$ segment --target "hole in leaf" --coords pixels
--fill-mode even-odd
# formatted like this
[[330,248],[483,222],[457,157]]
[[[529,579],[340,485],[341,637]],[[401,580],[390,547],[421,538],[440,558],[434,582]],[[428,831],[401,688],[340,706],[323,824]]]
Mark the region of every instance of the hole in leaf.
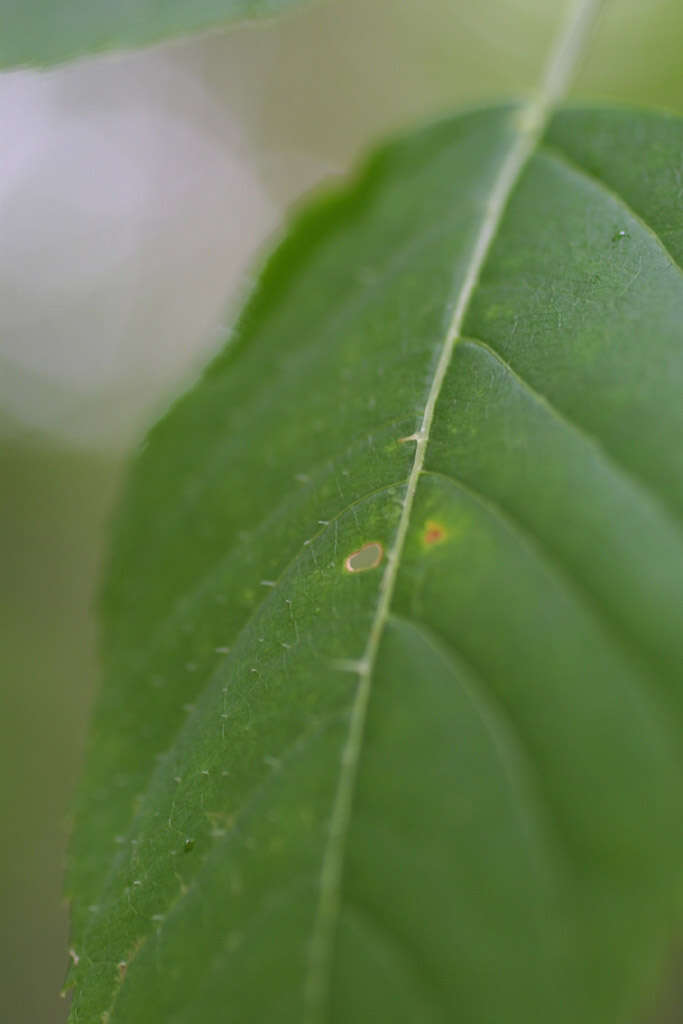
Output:
[[383,548],[381,544],[377,542],[370,542],[348,556],[345,561],[345,567],[348,572],[353,573],[361,572],[376,568],[381,562],[383,555]]

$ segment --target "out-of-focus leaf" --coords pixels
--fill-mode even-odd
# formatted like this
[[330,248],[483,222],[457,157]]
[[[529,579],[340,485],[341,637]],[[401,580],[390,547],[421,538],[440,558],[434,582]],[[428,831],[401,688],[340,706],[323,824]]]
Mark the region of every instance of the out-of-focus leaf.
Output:
[[0,68],[28,64],[47,65],[64,61],[83,55],[113,49],[129,49],[184,35],[222,26],[240,20],[277,15],[296,5],[301,0],[86,0],[0,0]]

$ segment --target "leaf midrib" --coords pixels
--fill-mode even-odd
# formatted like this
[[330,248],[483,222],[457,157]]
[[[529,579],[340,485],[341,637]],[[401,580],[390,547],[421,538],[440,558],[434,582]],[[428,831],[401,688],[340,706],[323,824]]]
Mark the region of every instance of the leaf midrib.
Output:
[[[358,684],[349,717],[349,730],[342,757],[340,774],[331,814],[328,842],[323,855],[320,879],[320,893],[312,940],[305,994],[304,1024],[321,1024],[325,1014],[327,991],[340,899],[345,843],[351,816],[352,803],[375,664],[384,630],[389,618],[397,576],[410,523],[413,504],[419,480],[422,474],[437,402],[474,293],[509,200],[529,159],[538,147],[552,109],[562,96],[583,46],[584,37],[603,0],[578,0],[552,57],[543,83],[536,96],[525,106],[513,112],[515,132],[512,143],[504,155],[472,248],[465,276],[453,297],[453,313],[438,354],[436,366],[426,397],[421,425],[415,436],[416,448],[398,524],[379,589],[379,597],[363,657],[356,665]],[[114,994],[115,1003],[120,985]]]
[[602,0],[577,0],[558,39],[537,95],[513,115],[516,134],[500,165],[471,254],[464,278],[455,297],[453,314],[443,342],[425,404],[421,425],[414,437],[416,449],[393,544],[387,555],[386,567],[380,584],[378,601],[364,654],[357,666],[358,684],[351,711],[348,737],[342,752],[340,774],[331,814],[327,844],[323,855],[317,913],[310,947],[308,972],[304,992],[304,1024],[322,1024],[325,1014],[333,946],[339,912],[345,849],[372,685],[372,679],[382,637],[388,619],[418,483],[422,473],[436,407],[471,301],[511,196],[527,163],[541,141],[552,109],[565,94]]

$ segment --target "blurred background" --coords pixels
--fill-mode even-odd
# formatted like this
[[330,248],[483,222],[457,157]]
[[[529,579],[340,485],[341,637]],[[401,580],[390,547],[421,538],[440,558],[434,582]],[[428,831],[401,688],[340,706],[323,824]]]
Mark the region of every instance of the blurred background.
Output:
[[[48,71],[21,70],[0,75],[0,215],[3,243],[0,253],[0,815],[9,830],[0,846],[0,993],[8,1024],[55,1024],[66,1019],[66,1006],[58,996],[66,966],[67,912],[60,896],[69,814],[98,673],[94,598],[127,457],[156,416],[224,341],[241,295],[248,291],[265,248],[283,230],[288,208],[314,187],[342,176],[368,147],[383,136],[457,107],[526,92],[533,87],[565,4],[560,0],[327,0],[286,18],[131,54],[98,57]],[[683,4],[678,0],[610,0],[574,95],[683,111]],[[670,993],[663,998],[663,1020],[680,1020]]]

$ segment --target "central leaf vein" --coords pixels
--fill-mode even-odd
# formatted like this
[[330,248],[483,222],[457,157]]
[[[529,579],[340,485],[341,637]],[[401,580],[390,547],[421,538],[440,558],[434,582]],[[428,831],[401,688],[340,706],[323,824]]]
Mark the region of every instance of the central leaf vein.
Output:
[[332,809],[328,837],[320,874],[318,906],[310,948],[305,994],[305,1024],[319,1024],[323,1019],[327,1000],[332,953],[340,903],[345,844],[351,817],[353,798],[375,665],[384,629],[389,615],[399,567],[409,527],[418,482],[422,473],[437,402],[479,278],[496,236],[509,200],[530,157],[540,142],[552,108],[564,95],[602,0],[577,0],[550,58],[544,78],[535,97],[514,116],[516,120],[514,139],[502,161],[473,246],[465,275],[456,297],[450,323],[440,350],[419,428],[415,435],[415,455],[395,536],[380,585],[378,602],[364,653],[358,664],[358,684],[351,712],[348,736],[342,754],[339,780]]

